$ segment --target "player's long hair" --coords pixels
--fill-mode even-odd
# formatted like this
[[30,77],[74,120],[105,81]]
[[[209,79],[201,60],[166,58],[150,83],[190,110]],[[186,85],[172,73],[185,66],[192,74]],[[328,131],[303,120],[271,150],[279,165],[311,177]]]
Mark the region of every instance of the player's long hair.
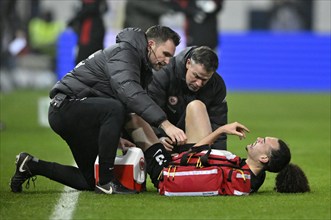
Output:
[[279,150],[273,150],[270,157],[269,161],[266,165],[265,169],[268,171],[277,173],[275,187],[275,191],[282,193],[301,193],[310,191],[308,180],[305,174],[302,169],[298,166],[294,164],[290,163],[291,157],[291,153],[289,148],[287,144],[283,141],[279,139],[278,141],[279,145]]
[[278,173],[276,177],[275,191],[282,193],[301,193],[310,191],[308,180],[305,174],[302,169],[298,166],[294,164],[290,163],[291,159],[291,153],[290,149],[287,144],[283,141],[278,139],[279,149],[272,151],[269,160],[265,165],[265,170],[271,172]]
[[302,169],[298,166],[294,164],[290,163],[283,169],[277,174],[275,181],[275,191],[282,193],[300,193],[309,192],[310,190],[308,179]]

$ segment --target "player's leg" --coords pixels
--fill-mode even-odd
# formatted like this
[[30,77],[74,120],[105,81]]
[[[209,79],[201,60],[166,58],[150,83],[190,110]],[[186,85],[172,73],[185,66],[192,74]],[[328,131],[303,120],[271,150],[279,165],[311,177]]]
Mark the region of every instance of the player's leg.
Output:
[[211,133],[212,133],[212,130],[209,117],[207,111],[206,107],[204,103],[198,100],[194,100],[187,105],[186,112],[185,126],[186,126],[187,143],[196,143]]
[[171,160],[171,155],[166,150],[163,145],[160,143],[151,126],[140,117],[132,113],[130,120],[125,127],[129,134],[131,134],[133,140],[139,148],[140,147],[144,152],[145,157],[147,164],[147,171],[155,187],[159,186],[158,185],[158,178],[162,169],[168,165]]

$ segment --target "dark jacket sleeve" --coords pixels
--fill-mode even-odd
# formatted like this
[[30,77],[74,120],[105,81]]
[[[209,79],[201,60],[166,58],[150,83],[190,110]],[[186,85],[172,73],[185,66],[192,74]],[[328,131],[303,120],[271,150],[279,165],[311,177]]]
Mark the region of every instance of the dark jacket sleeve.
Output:
[[155,71],[153,75],[153,79],[151,82],[148,86],[148,94],[164,111],[166,110],[167,96],[168,96],[167,92],[170,80],[169,75],[174,74],[169,71],[172,67],[172,65],[168,64],[167,66],[160,70],[156,72]]
[[[147,90],[149,95],[157,105],[161,107],[164,112],[166,112],[167,96],[168,98],[167,93],[168,87],[170,80],[169,75],[170,77],[169,69],[171,69],[172,64],[168,64],[167,66],[153,74],[153,79],[149,85]],[[166,135],[162,129],[156,127],[152,127],[155,133],[158,137],[162,137],[166,136]]]
[[[212,128],[213,131],[217,129],[219,127],[228,123],[228,109],[226,97],[226,86],[223,79],[217,74],[219,73],[213,73],[215,74],[212,81],[210,86],[207,86],[202,89],[206,90],[201,94],[207,93],[212,94],[211,98],[210,95],[206,95],[205,97],[209,97],[208,100],[204,101],[206,103],[211,124]],[[225,135],[221,135],[216,141],[214,144],[214,148],[226,150],[226,144],[227,136]],[[203,101],[204,97],[201,97]]]
[[111,59],[107,61],[106,67],[106,71],[110,77],[109,80],[112,87],[116,95],[121,101],[127,107],[130,112],[134,112],[140,116],[149,123],[154,126],[158,126],[167,118],[163,110],[148,96],[146,91],[142,88],[140,80],[141,80],[141,61],[137,60],[138,55],[136,54],[135,50],[124,49],[119,51],[111,57]]

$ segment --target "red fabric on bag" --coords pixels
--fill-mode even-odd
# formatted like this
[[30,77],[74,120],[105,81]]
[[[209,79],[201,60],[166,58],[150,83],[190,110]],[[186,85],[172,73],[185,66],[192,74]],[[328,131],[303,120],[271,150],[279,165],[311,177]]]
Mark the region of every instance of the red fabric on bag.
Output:
[[[179,195],[202,195],[202,196],[210,194],[214,195],[216,184],[218,188],[218,195],[247,195],[250,193],[251,183],[250,181],[251,177],[250,170],[247,164],[241,167],[240,164],[240,157],[237,156],[227,151],[216,150],[212,149],[208,158],[208,166],[202,166],[201,159],[207,152],[206,150],[196,153],[190,153],[187,158],[186,165],[181,165],[182,156],[188,152],[184,152],[172,158],[173,159],[170,166],[172,166],[171,170],[176,168],[177,172],[182,171],[188,172],[192,171],[196,172],[218,168],[221,173],[216,175],[212,174],[204,175],[190,175],[177,177],[175,172],[175,179],[171,181],[172,172],[169,179],[167,172],[169,168],[164,168],[162,173],[163,177],[159,183],[159,193],[162,195],[170,195],[174,196]],[[206,192],[205,194],[201,192]]]
[[[240,167],[240,157],[237,156],[227,151],[221,150],[212,149],[212,150],[208,158],[208,163],[211,165],[228,165]],[[207,153],[207,149],[197,153],[190,153],[188,158],[186,162],[188,166],[189,165],[196,165],[196,164],[202,156],[203,156]],[[173,157],[172,156],[172,160],[171,164],[176,165],[182,165],[180,164],[182,157],[188,152],[183,152]]]
[[181,166],[175,167],[176,166],[169,168],[164,168],[162,172],[163,176],[163,180],[159,182],[159,192],[161,195],[174,196],[207,196],[218,195],[220,194],[222,178],[222,171],[220,167],[216,166],[206,167],[202,168],[198,168],[190,166]]
[[248,168],[248,165],[246,165],[240,169],[233,168],[227,167],[223,167],[221,166],[224,175],[222,185],[222,191],[221,195],[247,195],[250,193],[251,187],[250,177],[251,178],[250,172]]

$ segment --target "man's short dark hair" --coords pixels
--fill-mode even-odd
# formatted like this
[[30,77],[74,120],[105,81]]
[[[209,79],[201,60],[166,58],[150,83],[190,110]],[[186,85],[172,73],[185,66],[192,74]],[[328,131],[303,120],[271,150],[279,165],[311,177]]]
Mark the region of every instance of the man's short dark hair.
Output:
[[180,42],[180,36],[175,31],[170,28],[165,26],[156,25],[147,29],[146,33],[147,39],[153,39],[158,43],[165,42],[170,39],[171,40],[174,42],[175,46],[178,46]]
[[190,58],[194,63],[203,65],[207,72],[216,72],[216,71],[218,67],[218,58],[215,52],[210,48],[206,46],[201,46],[194,49],[193,50]]
[[279,145],[279,149],[271,151],[271,155],[269,159],[269,162],[266,164],[265,169],[266,170],[270,172],[275,172],[275,173],[279,172],[285,167],[288,165],[291,159],[291,153],[289,148],[287,144],[283,141],[279,139],[278,141]]

